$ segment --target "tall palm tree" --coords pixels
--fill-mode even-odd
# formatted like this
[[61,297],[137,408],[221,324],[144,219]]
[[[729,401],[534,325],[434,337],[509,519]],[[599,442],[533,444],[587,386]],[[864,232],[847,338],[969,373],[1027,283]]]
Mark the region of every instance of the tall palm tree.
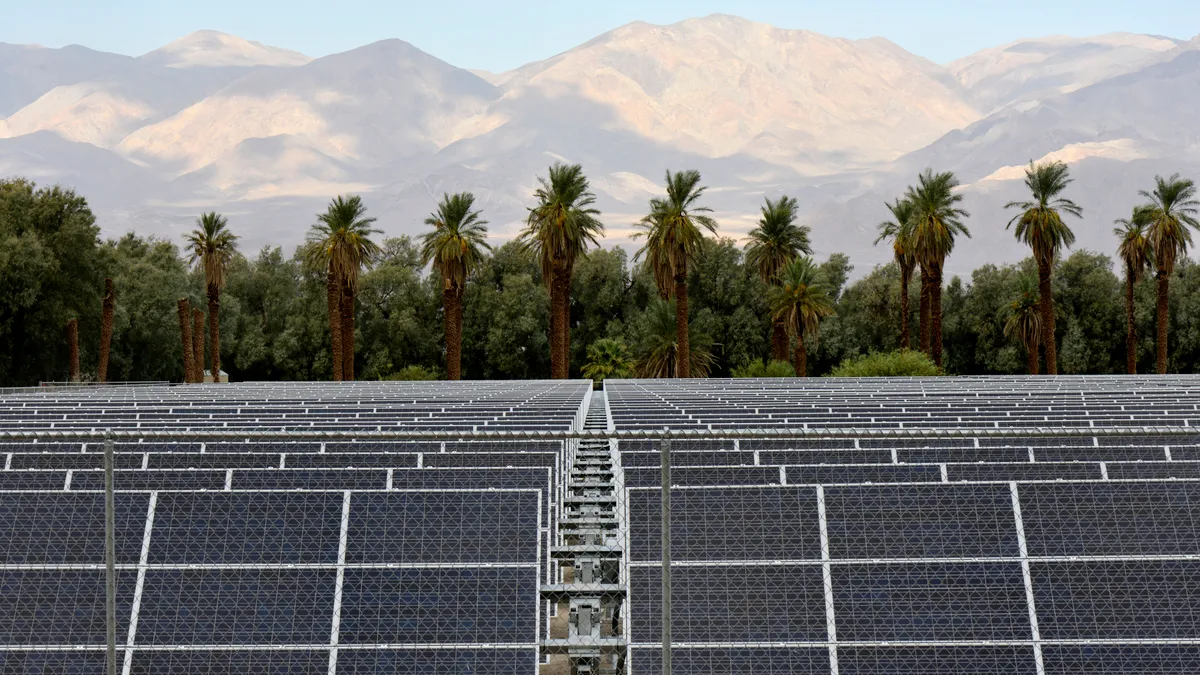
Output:
[[659,290],[664,297],[675,299],[677,348],[679,353],[677,375],[681,378],[691,377],[691,363],[688,324],[688,300],[687,275],[690,263],[697,253],[704,237],[703,230],[716,234],[717,222],[706,214],[712,212],[710,208],[696,204],[707,188],[700,185],[701,175],[697,170],[688,170],[672,173],[669,169],[666,173],[667,197],[650,199],[650,213],[637,224],[644,231],[633,234],[634,238],[646,237],[646,244],[635,254],[635,259],[645,254]]
[[1135,285],[1142,279],[1145,271],[1151,267],[1153,253],[1147,231],[1152,216],[1149,208],[1145,206],[1135,207],[1130,219],[1116,219],[1113,232],[1120,239],[1118,254],[1124,266],[1125,274],[1127,322],[1126,349],[1128,374],[1137,374],[1137,343],[1134,298]]
[[236,252],[236,241],[240,238],[229,230],[226,218],[215,212],[202,213],[196,222],[196,228],[186,238],[188,247],[191,251],[191,263],[200,261],[203,266],[208,307],[209,336],[213,381],[218,382],[221,369],[220,357],[219,310],[220,291],[225,282],[224,276],[226,267]]
[[1055,321],[1051,280],[1054,259],[1061,249],[1071,246],[1075,240],[1075,235],[1062,219],[1063,213],[1082,218],[1082,208],[1070,200],[1060,196],[1071,182],[1067,164],[1056,161],[1037,164],[1031,162],[1025,173],[1025,184],[1031,192],[1032,200],[1008,202],[1005,208],[1015,208],[1021,211],[1009,221],[1007,228],[1016,223],[1015,235],[1018,240],[1030,246],[1038,268],[1038,293],[1040,300],[1042,338],[1047,374],[1057,375],[1057,354],[1055,334]]
[[529,209],[525,228],[519,237],[521,242],[538,256],[544,281],[550,291],[551,305],[550,341],[551,347],[551,373],[553,378],[564,379],[569,376],[570,285],[575,262],[586,250],[588,244],[598,245],[598,238],[604,234],[604,226],[598,219],[600,212],[594,208],[595,198],[580,165],[557,163],[550,167],[548,179],[538,178],[539,185],[534,194],[538,204]]
[[1006,306],[1003,313],[1006,317],[1003,332],[1005,338],[1018,340],[1027,351],[1028,374],[1038,375],[1038,347],[1043,338],[1043,318],[1037,289],[1031,279],[1022,275],[1020,279],[1019,296]]
[[1157,352],[1156,365],[1158,374],[1166,374],[1167,365],[1168,298],[1169,280],[1178,258],[1185,256],[1191,241],[1189,227],[1200,229],[1200,223],[1196,218],[1200,204],[1193,181],[1181,178],[1177,173],[1166,179],[1156,175],[1156,185],[1153,191],[1139,191],[1140,195],[1151,201],[1147,204],[1149,223],[1147,232],[1154,255],[1157,285]]
[[904,198],[912,203],[913,212],[900,231],[900,236],[911,242],[915,259],[922,269],[922,292],[928,294],[929,312],[927,353],[938,367],[942,367],[942,318],[941,297],[942,279],[945,259],[952,250],[957,235],[971,236],[961,220],[970,215],[958,205],[963,196],[955,191],[959,183],[952,172],[935,173],[927,168],[919,177],[917,186],[908,188]]
[[369,266],[382,250],[370,237],[382,231],[371,227],[376,218],[365,216],[366,208],[358,194],[345,197],[338,195],[329,205],[324,213],[318,214],[318,221],[309,232],[307,255],[311,263],[327,269],[327,298],[329,305],[335,379],[354,380],[354,300],[359,276],[362,269]]
[[466,280],[482,261],[484,250],[492,250],[486,242],[487,221],[481,219],[479,211],[473,210],[475,196],[468,192],[444,195],[436,211],[423,221],[434,229],[423,236],[421,253],[423,265],[432,263],[433,272],[442,276],[447,370],[448,380],[461,379],[462,298]]
[[586,378],[602,383],[605,379],[614,378],[627,378],[632,375],[635,364],[627,346],[621,340],[609,338],[600,338],[587,347],[587,363],[582,369],[581,374]]
[[638,345],[638,352],[634,370],[635,376],[643,378],[660,378],[685,377],[679,373],[686,367],[691,375],[698,377],[706,377],[717,360],[712,353],[713,341],[708,335],[697,331],[691,331],[686,365],[678,338],[677,319],[678,315],[673,302],[660,298],[651,298],[646,308],[645,321],[645,332]]
[[[766,197],[757,227],[749,233],[745,253],[746,264],[756,269],[763,282],[769,286],[777,285],[779,271],[801,254],[808,255],[812,253],[809,235],[810,227],[795,225],[798,203],[796,199],[783,195],[776,202]],[[782,320],[772,317],[772,359],[787,361],[787,332]]]
[[177,302],[177,310],[182,346],[182,353],[184,376],[182,380],[186,383],[194,383],[198,381],[196,377],[196,365],[194,359],[194,348],[192,332],[190,301],[186,298],[180,298]]
[[[909,320],[910,311],[908,288],[916,262],[911,244],[902,234],[903,226],[912,215],[913,207],[911,201],[897,198],[893,204],[885,203],[894,220],[881,222],[878,227],[879,234],[875,241],[875,245],[887,240],[891,241],[895,260],[900,272],[900,349],[910,349]],[[922,323],[927,322],[929,309],[925,306],[921,314]],[[927,298],[922,295],[923,305],[927,305]]]
[[773,314],[783,321],[788,330],[796,339],[793,364],[798,376],[803,377],[807,375],[807,351],[805,336],[816,336],[822,319],[835,314],[828,286],[811,257],[799,257],[794,260],[779,273],[779,285],[770,290],[769,299]]

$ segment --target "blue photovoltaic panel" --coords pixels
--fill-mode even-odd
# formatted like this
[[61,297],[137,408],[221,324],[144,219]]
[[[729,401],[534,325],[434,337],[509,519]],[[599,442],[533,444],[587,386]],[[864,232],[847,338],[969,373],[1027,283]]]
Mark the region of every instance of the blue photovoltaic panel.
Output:
[[1060,562],[1034,563],[1031,567],[1040,630],[1043,639],[1124,640],[1159,639],[1200,639],[1200,561],[1119,561]]
[[[672,490],[672,556],[674,560],[754,560],[758,559],[819,560],[821,555],[816,493],[812,487],[767,487],[759,488]],[[652,490],[629,490],[631,561],[661,560],[661,494]]]
[[[122,470],[114,473],[114,489],[120,491],[147,491],[220,490],[224,488],[226,475],[224,471],[214,470],[203,471],[183,470]],[[71,491],[100,491],[104,489],[104,473],[100,471],[73,472],[71,486]]]
[[407,562],[412,563],[503,563],[538,562],[538,524],[539,494],[531,491],[429,492],[358,493],[352,496],[346,561],[351,564]]
[[105,651],[99,650],[47,651],[43,650],[29,651],[20,651],[0,650],[0,673],[16,675],[89,675],[103,672],[106,661]]
[[[679,567],[672,569],[673,639],[682,643],[771,642],[825,641],[827,637],[825,605],[821,567],[817,565],[786,565]],[[632,637],[636,643],[654,643],[661,638],[661,569],[654,567],[632,567],[630,584]]]
[[480,649],[460,648],[443,649],[414,649],[392,650],[341,649],[338,654],[337,671],[338,675],[390,675],[396,673],[409,673],[425,675],[494,675],[504,673],[536,673],[538,658],[537,650],[532,648],[517,649],[499,648]]
[[147,650],[135,651],[132,662],[131,675],[191,675],[212,673],[278,675],[313,675],[328,673],[330,658],[328,650],[296,650],[289,649],[266,651],[238,650]]
[[269,569],[185,569],[151,570],[147,572],[137,628],[137,645],[238,645],[327,644],[330,638],[336,572],[331,569]]
[[[51,646],[104,645],[106,641],[105,588],[105,570],[101,568],[84,570],[0,570],[0,645],[15,646]],[[117,634],[126,635],[136,574],[120,570],[117,580]]]
[[1188,555],[1200,552],[1200,483],[1188,482],[1032,484],[1019,487],[1025,531],[1031,556],[1149,555]]
[[[99,494],[43,493],[0,493],[0,563],[13,565],[104,564],[105,513],[104,496]],[[142,548],[149,499],[144,495],[121,494],[114,497],[116,525],[115,536],[117,562],[137,563]]]
[[342,644],[416,644],[529,643],[536,640],[538,623],[537,569],[496,567],[479,569],[385,568],[347,569],[343,590],[340,638]]
[[[828,675],[830,671],[829,650],[824,647],[771,648],[767,647],[749,648],[745,647],[703,648],[675,648],[672,653],[673,672],[684,674],[710,674],[731,675],[743,673],[757,675]],[[662,675],[662,654],[659,648],[639,648],[632,651],[632,672],[641,675]]]
[[1037,666],[1033,648],[1029,646],[915,647],[859,647],[843,646],[838,649],[839,675],[1037,675]]
[[150,564],[336,564],[344,497],[342,493],[221,493],[164,493],[158,497],[149,557]]
[[1062,646],[1048,645],[1043,647],[1043,658],[1046,675],[1193,675],[1200,671],[1200,645],[1160,644],[1143,644],[1139,645],[1082,645]]
[[831,558],[840,559],[1000,557],[1016,557],[1019,551],[1011,492],[1008,485],[939,485],[922,485],[830,487],[824,490]]
[[835,565],[831,568],[838,638],[843,641],[986,641],[1027,640],[1031,634],[1026,596],[1020,563],[912,563],[908,564],[865,564]]

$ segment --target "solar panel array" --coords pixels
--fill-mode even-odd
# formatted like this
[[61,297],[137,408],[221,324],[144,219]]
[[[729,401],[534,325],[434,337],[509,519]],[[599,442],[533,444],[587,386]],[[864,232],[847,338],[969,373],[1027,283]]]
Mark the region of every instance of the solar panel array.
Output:
[[[355,433],[385,430],[570,430],[582,425],[589,382],[247,385],[73,390],[6,396],[0,404],[0,430],[51,432],[112,429],[148,433],[141,442],[123,437],[115,446],[118,671],[125,673],[469,673],[536,672],[546,625],[541,589],[556,565],[550,558],[566,471],[563,441],[492,441],[382,442],[353,439]],[[0,673],[102,673],[105,661],[103,444],[96,439],[70,442],[49,437],[0,443],[0,584]],[[265,431],[341,432],[336,441],[205,440],[205,432]]]
[[[1194,673],[1200,665],[1200,434],[1110,435],[1112,427],[1200,427],[1200,377],[1172,377],[943,378],[923,380],[764,380],[612,381],[595,394],[587,382],[252,384],[57,390],[0,397],[0,432],[37,432],[38,439],[0,440],[0,673],[97,673],[105,660],[102,430],[120,430],[115,450],[118,670],[123,673],[661,673],[661,471],[659,441],[484,438],[478,432],[698,429],[713,437],[672,441],[673,672],[683,674],[866,673]],[[839,430],[823,438],[721,438],[721,432],[765,428]],[[381,431],[451,432],[438,440],[384,440]],[[930,437],[887,437],[887,429],[930,430]],[[991,430],[1034,429],[1038,434],[995,436]]]
[[[817,439],[677,440],[672,443],[673,660],[675,673],[1031,673],[1200,673],[1200,435],[1111,437],[1102,432],[1109,427],[1200,427],[1200,377],[1156,378],[1093,377],[885,380],[662,381],[608,382],[608,404],[616,429],[662,428],[723,429],[780,427],[890,429],[952,429],[961,436],[938,438],[849,437]],[[631,673],[660,673],[661,515],[657,441],[621,441],[630,531]],[[1051,430],[1029,437],[989,437],[985,430],[1036,428]],[[1055,428],[1083,435],[1053,435]]]

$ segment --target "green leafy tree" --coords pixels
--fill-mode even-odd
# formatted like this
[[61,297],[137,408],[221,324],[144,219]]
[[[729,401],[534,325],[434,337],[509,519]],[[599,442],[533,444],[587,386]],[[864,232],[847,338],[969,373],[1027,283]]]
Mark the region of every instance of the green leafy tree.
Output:
[[625,334],[627,313],[637,304],[632,296],[633,286],[626,251],[618,246],[607,249],[601,248],[592,249],[577,262],[572,278],[571,298],[572,362],[581,367],[588,362],[587,350],[590,345],[598,340],[608,338],[619,339]]
[[667,197],[650,199],[649,214],[640,221],[641,232],[635,233],[634,238],[645,237],[646,243],[634,258],[645,256],[660,293],[666,298],[675,300],[676,346],[679,354],[675,376],[683,378],[691,377],[693,360],[690,355],[688,297],[687,279],[689,267],[704,238],[703,229],[716,235],[717,223],[709,214],[712,209],[697,204],[706,188],[700,185],[701,176],[697,170],[687,170],[674,173],[668,170],[666,174]]
[[570,340],[570,299],[571,279],[576,262],[585,252],[589,243],[596,246],[605,229],[598,217],[601,213],[594,208],[595,196],[580,165],[557,163],[550,167],[548,180],[538,177],[539,185],[534,194],[538,204],[531,208],[519,240],[537,255],[542,272],[542,276],[550,291],[550,340],[552,377],[558,379],[569,378]]
[[588,363],[582,368],[582,375],[598,383],[610,378],[628,378],[632,376],[635,364],[629,349],[623,341],[610,338],[601,338],[587,347]]
[[1126,332],[1126,374],[1137,374],[1137,336],[1135,316],[1135,287],[1152,264],[1153,254],[1147,230],[1153,218],[1151,208],[1143,206],[1134,209],[1130,218],[1115,220],[1116,227],[1113,231],[1119,240],[1117,252],[1123,266],[1125,279]]
[[187,248],[191,254],[191,263],[199,262],[204,274],[208,310],[209,336],[213,381],[218,383],[221,370],[220,329],[220,293],[225,284],[226,269],[236,253],[236,241],[240,238],[230,231],[225,217],[215,212],[205,212],[196,220],[196,228],[186,236]]
[[[799,255],[812,255],[812,250],[809,236],[810,228],[796,224],[798,203],[796,199],[784,195],[773,201],[767,197],[761,209],[761,215],[757,225],[748,235],[749,240],[745,249],[745,263],[756,270],[763,283],[769,285],[777,285],[780,271]],[[773,318],[771,338],[772,359],[787,361],[787,329],[780,320]]]
[[333,358],[334,380],[354,380],[355,351],[354,328],[355,295],[360,274],[364,267],[369,267],[382,250],[370,237],[382,231],[371,227],[376,218],[366,216],[366,208],[358,194],[345,197],[340,195],[331,201],[325,212],[317,215],[318,223],[313,226],[308,236],[308,257],[311,265],[327,270],[327,290]]
[[425,224],[435,228],[423,236],[421,259],[423,264],[432,264],[433,272],[442,279],[445,320],[446,364],[448,380],[461,379],[462,298],[467,278],[480,265],[484,250],[491,250],[486,241],[486,221],[481,219],[479,211],[473,210],[474,196],[466,192],[444,196],[436,211],[425,220]]
[[1156,341],[1156,368],[1158,373],[1166,374],[1168,358],[1167,344],[1169,305],[1169,282],[1178,260],[1186,255],[1187,249],[1191,242],[1191,234],[1189,228],[1200,229],[1197,214],[1200,209],[1200,201],[1196,201],[1196,188],[1194,182],[1175,174],[1166,179],[1156,175],[1156,187],[1151,191],[1139,191],[1140,195],[1150,201],[1147,205],[1149,223],[1147,233],[1154,256],[1157,286],[1156,319],[1157,328]]
[[1028,374],[1038,375],[1038,347],[1043,337],[1042,317],[1038,293],[1032,280],[1027,277],[1022,277],[1019,295],[1004,308],[1003,313],[1005,318],[1004,329],[1005,338],[1018,341],[1027,352]]
[[57,186],[39,188],[32,182],[19,178],[0,181],[0,383],[15,385],[36,385],[39,380],[66,380],[68,368],[68,355],[63,329],[69,318],[78,318],[80,335],[85,337],[81,346],[83,367],[91,371],[96,352],[87,336],[98,334],[102,284],[105,274],[99,254],[99,231],[86,200],[72,190]]
[[1067,198],[1060,196],[1071,182],[1067,165],[1061,162],[1031,163],[1025,172],[1025,184],[1031,192],[1031,200],[1009,202],[1005,207],[1020,209],[1019,213],[1010,220],[1007,227],[1016,224],[1015,235],[1018,240],[1030,246],[1038,268],[1038,293],[1040,297],[1041,326],[1043,333],[1041,341],[1044,349],[1047,375],[1058,374],[1055,314],[1051,280],[1054,261],[1061,250],[1071,246],[1075,240],[1075,235],[1062,219],[1063,213],[1082,218],[1082,208]]
[[953,249],[957,235],[971,236],[961,220],[970,215],[958,205],[964,197],[955,190],[960,184],[952,172],[935,173],[927,168],[918,178],[917,186],[909,187],[903,199],[912,203],[913,213],[900,230],[900,236],[912,243],[913,253],[922,270],[922,293],[927,296],[930,316],[927,326],[922,329],[922,344],[927,345],[928,354],[939,368],[942,364],[942,330],[943,312],[941,302],[944,262]]
[[[909,323],[910,314],[909,301],[909,286],[916,261],[911,242],[903,236],[904,226],[912,216],[913,208],[912,202],[897,198],[894,203],[885,203],[894,219],[880,223],[878,227],[879,233],[874,243],[877,245],[884,241],[891,241],[894,259],[900,274],[899,308],[900,318],[900,345],[902,350],[910,347]],[[920,314],[923,321],[928,319],[928,307]]]
[[840,364],[828,374],[833,377],[925,377],[942,375],[942,371],[924,353],[908,350],[884,353],[876,352],[851,358]]
[[[641,316],[638,328],[639,336],[636,351],[635,376],[645,378],[663,378],[682,377],[684,353],[678,339],[677,312],[673,302],[654,296]],[[689,377],[706,377],[716,360],[712,353],[713,342],[707,334],[690,330],[691,347],[687,352]]]
[[797,373],[790,362],[779,360],[773,360],[766,362],[760,359],[751,362],[741,367],[733,368],[732,377],[737,378],[770,378],[795,377]]
[[798,376],[803,377],[807,376],[807,352],[805,336],[814,337],[818,334],[821,320],[835,313],[827,284],[810,257],[801,257],[794,260],[779,273],[780,285],[771,289],[769,296],[773,315],[781,319],[796,342],[793,363]]

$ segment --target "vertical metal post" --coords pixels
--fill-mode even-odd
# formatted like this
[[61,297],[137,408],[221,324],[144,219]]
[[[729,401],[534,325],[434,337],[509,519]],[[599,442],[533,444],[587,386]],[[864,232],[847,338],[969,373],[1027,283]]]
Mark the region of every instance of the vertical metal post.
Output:
[[662,592],[662,675],[672,675],[672,633],[671,563],[670,532],[671,509],[670,505],[671,479],[670,451],[671,441],[669,437],[664,437],[660,442],[661,466],[661,516]]
[[116,675],[116,584],[115,561],[115,523],[113,443],[111,433],[106,433],[104,444],[105,504],[105,550],[106,572],[106,613],[107,635],[107,675]]

